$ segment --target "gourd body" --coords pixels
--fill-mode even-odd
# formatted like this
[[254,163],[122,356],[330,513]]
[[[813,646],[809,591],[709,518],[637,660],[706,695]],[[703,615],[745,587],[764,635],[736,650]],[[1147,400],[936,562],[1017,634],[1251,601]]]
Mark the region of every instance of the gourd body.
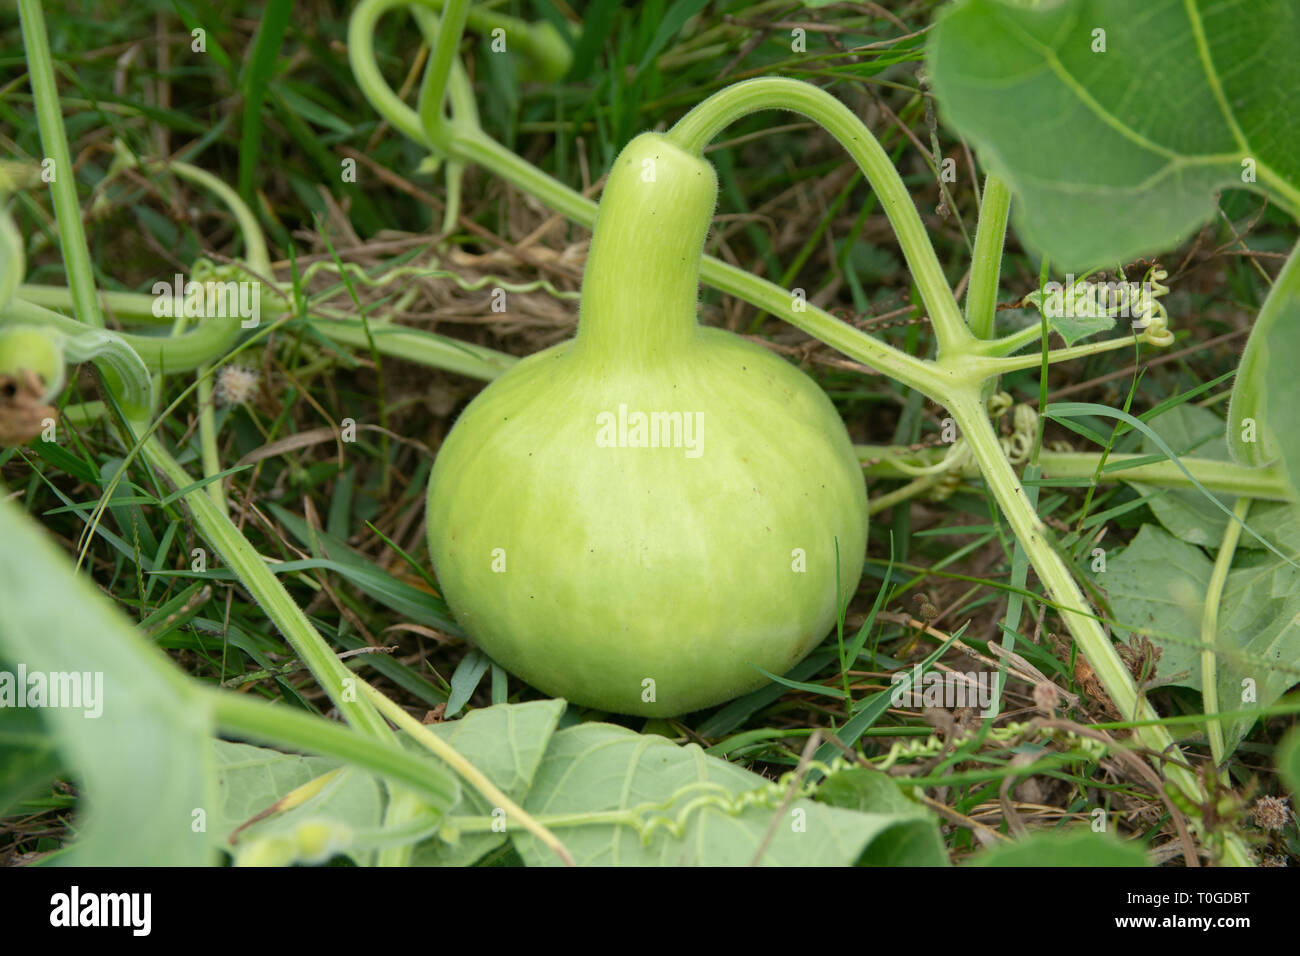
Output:
[[[853,448],[832,403],[806,375],[771,353],[729,332],[700,327],[695,320],[698,261],[717,191],[711,167],[651,133],[632,141],[616,161],[599,213],[586,273],[578,338],[522,360],[468,405],[440,450],[430,481],[427,516],[430,550],[440,586],[459,623],[489,656],[542,691],[612,712],[670,716],[710,706],[756,688],[791,667],[825,636],[836,618],[836,600],[852,594],[862,573],[867,525],[865,486]],[[651,181],[643,182],[646,158],[653,160]]]

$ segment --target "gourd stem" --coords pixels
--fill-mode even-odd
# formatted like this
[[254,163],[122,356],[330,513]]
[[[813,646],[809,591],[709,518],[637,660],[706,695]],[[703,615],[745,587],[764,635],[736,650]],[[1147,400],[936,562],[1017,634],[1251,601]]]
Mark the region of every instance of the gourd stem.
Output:
[[1013,354],[1020,349],[1038,341],[1042,335],[1042,322],[1034,322],[1033,324],[1002,337],[995,339],[986,339],[976,346],[976,354],[980,354],[992,356],[1005,356]]
[[[442,139],[446,127],[441,121],[441,107],[448,71],[466,25],[477,31],[505,41],[507,51],[521,52],[542,80],[555,80],[566,72],[571,61],[571,51],[559,33],[548,23],[534,25],[510,16],[480,7],[471,7],[463,0],[363,0],[355,8],[349,22],[347,44],[350,64],[359,86],[376,109],[396,128],[413,141],[426,143]],[[439,35],[446,34],[447,40],[434,45],[429,64],[434,76],[426,79],[427,101],[431,104],[425,118],[438,118],[426,131],[421,115],[401,101],[384,80],[373,54],[373,36],[377,20],[396,7],[420,7],[440,13],[453,29],[441,28]]]
[[426,66],[419,101],[419,116],[426,135],[431,139],[437,137],[437,129],[444,120],[443,107],[449,80],[464,27],[469,5],[467,0],[447,0],[441,19],[428,11],[427,7],[413,6],[411,11],[430,45],[430,55]]
[[[1082,358],[1101,353],[1121,349],[1131,349],[1140,342],[1162,347],[1160,343],[1153,343],[1145,333],[1132,336],[1118,336],[1090,343],[1047,350],[1047,360],[1050,364]],[[1001,357],[977,353],[966,356],[965,361],[981,369],[987,378],[1016,371],[1041,367],[1043,360],[1042,352]],[[1033,337],[1036,341],[1042,337],[1041,320]],[[1023,337],[1028,338],[1027,331]]]
[[972,260],[971,277],[966,299],[966,319],[969,329],[976,338],[986,340],[992,338],[1000,269],[1004,248],[1011,194],[1005,182],[994,173],[986,175]]
[[[384,79],[374,55],[373,44],[375,26],[380,18],[391,9],[409,5],[412,0],[363,0],[355,8],[349,21],[347,43],[349,62],[358,85],[373,107],[395,128],[412,141],[429,144],[419,114],[401,100]],[[440,10],[442,4],[428,2],[424,5]]]
[[[704,256],[700,265],[700,278],[714,288],[755,305],[852,357],[928,395],[937,381],[948,381],[955,373],[935,369],[932,364],[903,352],[846,323],[813,304],[794,298],[787,289],[710,256]],[[595,224],[597,203],[559,182],[482,133],[471,135],[452,134],[448,154],[481,166],[540,199],[561,214],[589,228]]]
[[[899,350],[846,323],[813,304],[795,300],[788,290],[711,256],[704,256],[700,265],[700,279],[717,289],[742,299],[778,317],[861,362],[929,395],[937,381],[955,381],[956,372],[935,369],[933,365]],[[566,217],[591,228],[595,223],[597,203],[559,182],[482,133],[467,135],[453,133],[448,146],[448,154],[481,166],[538,198]]]
[[743,81],[719,91],[691,110],[667,134],[686,150],[698,153],[729,124],[751,113],[766,109],[785,109],[811,118],[834,136],[857,163],[876,193],[893,227],[910,270],[918,286],[939,343],[939,357],[962,352],[971,339],[915,205],[895,167],[875,137],[849,109],[824,90],[805,82],[777,76]]
[[245,245],[245,258],[254,273],[269,278],[272,271],[270,258],[262,230],[253,211],[236,192],[222,180],[206,170],[188,163],[178,161],[172,162],[155,161],[144,164],[147,171],[170,171],[180,178],[209,191],[225,204],[235,218]]

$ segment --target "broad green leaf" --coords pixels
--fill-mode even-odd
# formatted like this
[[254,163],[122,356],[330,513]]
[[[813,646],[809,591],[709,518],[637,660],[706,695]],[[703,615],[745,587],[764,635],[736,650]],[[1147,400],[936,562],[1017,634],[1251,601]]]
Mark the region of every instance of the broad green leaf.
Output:
[[[556,731],[567,706],[561,699],[488,707],[430,727],[510,797],[544,822],[560,813],[569,821],[553,828],[580,864],[746,864],[761,843],[785,792],[773,782],[687,746],[606,724],[587,723]],[[307,794],[302,804],[252,824],[240,834],[241,860],[281,863],[303,858],[299,844],[306,823],[321,843],[364,864],[382,816],[382,792],[374,778],[325,758],[306,758],[240,744],[216,743],[222,793],[213,836],[219,844],[234,830],[300,788]],[[817,800],[798,799],[779,823],[763,862],[770,864],[836,864],[945,865],[946,855],[933,817],[886,775],[864,767],[837,772],[818,792]],[[553,865],[558,858],[467,786],[452,813],[415,847],[412,865],[467,865],[504,849],[510,841],[528,865]]]
[[[304,853],[300,840],[306,826],[335,854],[346,856],[362,866],[372,863],[377,846],[405,841],[402,834],[382,831],[386,789],[375,777],[327,757],[307,757],[239,743],[215,741],[220,800],[210,828],[214,845],[237,855],[239,862],[285,864],[296,861],[323,862]],[[513,705],[500,705],[473,711],[462,719],[429,726],[514,800],[524,799],[566,705],[563,700],[546,700]],[[436,822],[437,836],[417,831],[430,828],[417,820],[407,838],[416,843],[412,865],[469,865],[510,840],[507,830],[457,833],[456,818],[492,819],[494,808],[471,788],[465,787],[453,812]],[[278,809],[275,805],[295,793],[305,799],[291,807]],[[403,745],[425,754],[424,747],[406,737]],[[233,848],[228,842],[233,832],[246,823]]]
[[[599,822],[555,829],[579,865],[662,866],[699,865],[746,865],[757,855],[771,827],[771,836],[760,858],[764,865],[853,865],[876,840],[898,828],[933,828],[935,823],[926,810],[858,812],[799,798],[777,816],[785,789],[770,780],[707,755],[695,744],[680,747],[659,736],[642,736],[615,725],[588,723],[561,730],[554,735],[523,807],[543,821],[556,816],[599,814]],[[514,832],[515,847],[528,865],[557,865],[557,856],[529,834]]]
[[[1266,553],[1240,558],[1228,575],[1221,596],[1215,640],[1219,707],[1224,711],[1269,707],[1300,678],[1300,581],[1300,571]],[[1114,619],[1126,628],[1146,629],[1151,642],[1162,649],[1154,682],[1202,689],[1200,632],[1213,564],[1200,549],[1180,541],[1152,525],[1146,525],[1120,556],[1111,561],[1100,582],[1107,588]],[[1224,735],[1230,752],[1257,721],[1254,716],[1224,719]],[[1300,548],[1300,540],[1279,540],[1279,545],[1293,553]]]
[[967,865],[994,867],[1140,867],[1149,866],[1150,862],[1145,852],[1139,845],[1123,842],[1113,837],[1086,829],[1076,829],[1064,832],[1038,832],[1009,844],[1001,845],[975,855]]
[[194,828],[196,820],[217,806],[209,738],[212,732],[210,711],[186,678],[154,647],[150,646],[87,577],[75,573],[71,560],[9,500],[0,500],[0,654],[11,667],[25,667],[27,673],[88,675],[93,706],[45,707],[41,716],[58,749],[62,765],[84,795],[77,821],[77,837],[64,861],[81,865],[199,865],[214,859],[207,836]]
[[[463,719],[431,725],[430,729],[441,737],[482,772],[513,801],[521,802],[531,786],[566,705],[563,700],[543,700],[511,705],[498,705],[470,712]],[[508,842],[509,834],[503,830],[457,834],[446,831],[445,836],[425,841],[416,848],[411,865],[468,865]],[[491,817],[496,809],[470,787],[463,787],[461,801],[454,810],[448,828],[455,830],[455,816]],[[567,840],[567,833],[559,833],[561,840]]]
[[1300,213],[1300,125],[1287,121],[1300,94],[1300,8],[1291,0],[1148,0],[1137,7],[1129,0],[1048,0],[1033,4],[1003,0],[960,0],[938,17],[930,38],[928,68],[943,119],[976,145],[981,161],[1011,184],[1017,232],[1028,245],[1048,255],[1057,267],[1076,270],[1110,266],[1175,246],[1214,214],[1216,191],[1230,187],[1257,189],[1296,215]]

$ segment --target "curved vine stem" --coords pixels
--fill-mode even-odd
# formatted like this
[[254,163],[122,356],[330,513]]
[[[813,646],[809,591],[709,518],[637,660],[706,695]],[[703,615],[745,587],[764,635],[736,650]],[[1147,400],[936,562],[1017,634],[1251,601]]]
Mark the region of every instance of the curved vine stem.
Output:
[[[142,454],[152,468],[161,473],[179,490],[192,489],[184,495],[200,533],[257,599],[260,607],[279,629],[296,654],[307,666],[338,709],[354,727],[382,740],[391,741],[394,735],[370,702],[350,691],[352,681],[359,680],[328,646],[263,559],[222,508],[202,489],[193,489],[195,482],[155,435],[144,440]],[[145,432],[141,425],[136,431]]]
[[736,120],[757,111],[772,109],[791,110],[815,121],[833,135],[857,163],[878,198],[895,231],[909,269],[918,286],[938,341],[940,358],[958,352],[971,339],[919,214],[895,166],[876,138],[848,108],[824,90],[801,81],[778,77],[765,77],[740,82],[719,91],[692,109],[666,134],[690,153],[702,154],[705,146],[722,130]]

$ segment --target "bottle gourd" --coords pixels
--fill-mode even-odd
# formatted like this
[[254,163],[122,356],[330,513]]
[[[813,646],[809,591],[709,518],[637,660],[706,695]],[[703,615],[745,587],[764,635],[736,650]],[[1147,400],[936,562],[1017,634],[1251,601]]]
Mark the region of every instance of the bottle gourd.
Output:
[[430,554],[444,597],[470,638],[494,660],[541,691],[601,710],[666,717],[711,706],[757,688],[795,664],[826,636],[836,619],[836,602],[854,593],[864,564],[868,518],[864,480],[847,432],[827,396],[801,370],[733,333],[697,324],[699,262],[718,196],[714,167],[658,133],[634,138],[617,157],[602,195],[583,280],[577,337],[526,358],[484,389],[465,409],[438,453],[430,480],[427,513]]

